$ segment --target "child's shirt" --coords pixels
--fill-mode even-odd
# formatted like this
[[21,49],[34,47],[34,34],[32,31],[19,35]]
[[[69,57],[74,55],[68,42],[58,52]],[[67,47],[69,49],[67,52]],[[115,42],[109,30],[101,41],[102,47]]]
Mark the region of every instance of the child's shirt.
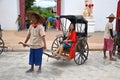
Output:
[[30,26],[28,30],[28,34],[30,34],[30,48],[37,49],[37,48],[41,48],[45,45],[43,43],[42,36],[46,35],[45,34],[44,27],[41,25],[37,25],[37,27],[33,27],[33,25],[30,25]]
[[104,36],[105,39],[110,39],[111,37],[110,33],[110,29],[113,29],[113,24],[109,22],[108,22],[105,27]]

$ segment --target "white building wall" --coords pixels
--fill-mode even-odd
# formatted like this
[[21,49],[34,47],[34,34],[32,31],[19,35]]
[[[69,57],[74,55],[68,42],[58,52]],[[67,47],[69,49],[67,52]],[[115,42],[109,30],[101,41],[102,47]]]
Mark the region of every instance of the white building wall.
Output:
[[17,24],[15,23],[16,21],[16,19],[19,13],[19,0],[0,0],[0,23],[3,30],[17,30]]
[[[109,20],[105,18],[110,15],[112,12],[116,17],[116,13],[117,5],[118,0],[93,0],[94,4],[94,11],[95,25],[95,31],[104,31],[105,26],[107,21]],[[115,19],[113,23],[114,23],[114,30],[115,28]]]
[[61,0],[61,15],[81,15],[83,11],[84,7],[84,0]]
[[[104,28],[107,21],[106,17],[110,15],[111,13],[115,13],[113,14],[116,15],[117,4],[118,0],[93,0],[94,7],[93,8],[93,13],[94,19],[93,19],[95,22],[95,27],[93,27],[93,31],[90,27],[89,30],[89,32],[100,31],[104,31]],[[70,14],[76,15],[80,15],[84,12],[83,11],[85,5],[84,4],[84,0],[60,0],[62,1],[61,4],[61,15],[72,15]],[[115,21],[112,23],[114,23],[114,27],[115,25]],[[115,29],[115,27],[113,28]]]

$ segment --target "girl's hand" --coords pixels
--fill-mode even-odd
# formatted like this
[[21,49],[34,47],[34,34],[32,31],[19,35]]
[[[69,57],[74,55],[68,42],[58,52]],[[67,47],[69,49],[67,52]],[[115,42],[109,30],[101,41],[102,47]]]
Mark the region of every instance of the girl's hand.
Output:
[[68,42],[68,40],[64,40],[63,42]]

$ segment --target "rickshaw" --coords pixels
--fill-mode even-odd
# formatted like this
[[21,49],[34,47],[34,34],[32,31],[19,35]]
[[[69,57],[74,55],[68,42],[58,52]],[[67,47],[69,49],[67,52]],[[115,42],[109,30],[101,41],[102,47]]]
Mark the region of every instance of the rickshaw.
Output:
[[[118,27],[118,31],[114,34],[114,38],[113,51],[112,52],[114,56],[118,56],[119,60],[120,58],[120,16],[118,19],[118,25],[117,23]],[[116,55],[116,53],[117,53],[117,54]]]
[[[66,26],[71,23],[74,23],[75,24],[75,28],[77,35],[77,42],[75,48],[74,55],[75,53],[74,62],[79,65],[80,65],[84,63],[86,63],[84,62],[88,59],[89,47],[87,41],[87,29],[88,27],[87,22],[88,24],[87,20],[84,19],[83,16],[79,15],[78,16],[76,15],[62,15],[59,17],[61,24],[61,26],[62,34],[57,35],[55,39],[53,41],[51,48],[51,50],[44,50],[44,54],[48,56],[49,57],[56,59],[53,55],[54,53],[61,44],[66,37],[67,37],[68,29]],[[68,50],[63,50],[63,55],[61,56],[68,56],[70,51]],[[23,45],[29,46],[29,45],[22,42],[19,42],[19,44],[25,44]]]
[[[61,24],[61,29],[63,33],[58,35],[57,35],[52,44],[51,49],[53,55],[54,50],[55,52],[56,50],[60,45],[65,38],[67,37],[68,29],[69,28],[65,27],[71,23],[74,23],[75,24],[75,28],[77,35],[77,40],[78,38],[75,49],[75,53],[74,53],[75,55],[74,60],[76,64],[80,65],[84,63],[86,63],[84,62],[88,59],[89,47],[87,41],[87,33],[88,35],[87,31],[88,25],[87,26],[88,21],[81,15],[62,15],[59,17]],[[63,53],[66,57],[67,56],[69,55],[69,50],[64,50]],[[47,54],[46,52],[45,54]]]

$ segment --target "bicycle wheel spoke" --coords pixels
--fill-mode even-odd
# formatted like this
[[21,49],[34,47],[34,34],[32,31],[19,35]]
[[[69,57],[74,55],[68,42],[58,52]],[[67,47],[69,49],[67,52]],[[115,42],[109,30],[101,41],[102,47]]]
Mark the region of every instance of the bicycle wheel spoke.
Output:
[[3,52],[4,48],[4,42],[0,37],[0,54]]
[[[53,42],[51,47],[51,51],[54,52],[52,51],[56,51],[56,49],[60,46],[62,38],[62,36],[58,36],[60,37],[56,37],[56,38]],[[52,53],[52,54],[53,54],[54,53]]]

